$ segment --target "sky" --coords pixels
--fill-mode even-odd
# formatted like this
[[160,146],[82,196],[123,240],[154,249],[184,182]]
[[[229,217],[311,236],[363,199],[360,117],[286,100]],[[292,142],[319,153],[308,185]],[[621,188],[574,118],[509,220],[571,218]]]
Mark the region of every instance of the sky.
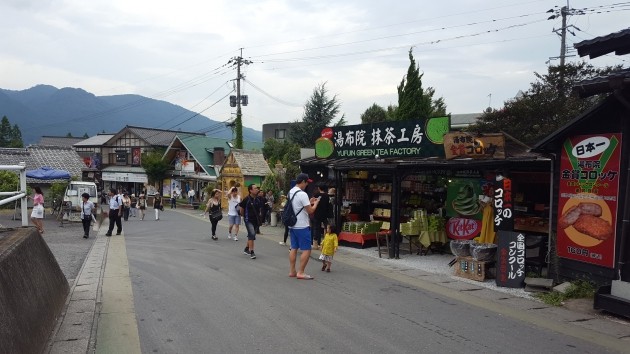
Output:
[[556,9],[569,5],[574,14],[566,18],[570,31],[567,35],[568,61],[585,60],[596,66],[619,65],[630,66],[630,58],[609,55],[592,60],[577,57],[572,44],[628,28],[630,14],[630,1],[596,0],[565,1],[551,0],[452,0],[428,1],[322,0],[318,1],[288,0],[225,1],[221,0],[2,0],[0,6],[0,89],[23,90],[39,84],[81,88],[98,96],[137,94],[170,102],[218,121],[228,121],[234,118],[236,109],[229,107],[229,95],[234,95],[236,70],[228,61],[240,55],[251,63],[242,67],[241,93],[248,95],[249,105],[242,108],[244,125],[261,131],[263,124],[301,120],[305,104],[319,85],[325,83],[330,98],[336,97],[348,124],[360,124],[360,115],[374,103],[384,107],[397,104],[397,88],[408,69],[410,48],[422,73],[423,86],[435,88],[435,96],[444,98],[449,114],[478,113],[489,107],[499,108],[520,90],[525,91],[535,79],[534,72],[545,73],[548,64],[559,64],[560,36],[552,31],[562,27],[561,18],[548,19]]

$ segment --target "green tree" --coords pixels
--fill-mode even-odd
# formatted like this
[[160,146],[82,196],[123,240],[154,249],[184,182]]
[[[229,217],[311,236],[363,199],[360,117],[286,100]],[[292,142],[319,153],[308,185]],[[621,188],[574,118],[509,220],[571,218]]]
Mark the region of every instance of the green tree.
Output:
[[398,107],[394,110],[395,114],[395,120],[425,119],[433,116],[446,115],[446,105],[443,98],[434,99],[435,90],[431,87],[424,89],[422,86],[422,79],[423,75],[420,71],[419,66],[417,66],[411,49],[410,48],[409,53],[410,64],[408,68],[407,74],[402,80],[400,84],[397,88],[398,92]]
[[9,147],[9,143],[11,142],[12,130],[10,123],[7,117],[8,116],[3,116],[3,117],[0,123],[0,147]]
[[532,82],[530,88],[521,95],[505,102],[503,107],[485,112],[474,125],[470,126],[467,130],[475,132],[505,132],[528,144],[534,144],[562,126],[572,119],[601,101],[607,95],[598,95],[583,99],[571,94],[572,87],[583,80],[608,73],[620,67],[595,68],[591,65],[584,62],[577,63],[567,63],[564,67],[558,66],[549,66],[546,74],[542,75],[535,72],[536,81]]
[[285,167],[297,160],[300,159],[300,148],[297,144],[286,141],[281,142],[275,139],[268,139],[264,144],[262,151],[264,158],[268,161],[270,169],[274,169],[277,162],[281,162]]
[[70,132],[69,131],[66,135],[66,137],[70,138],[73,137],[72,133]]
[[87,139],[88,137],[89,139],[89,136],[87,132],[85,134],[84,132],[83,138]]
[[381,122],[385,122],[389,120],[388,112],[382,107],[375,103],[365,111],[361,116],[361,120],[362,124],[376,123]]
[[171,168],[170,164],[162,159],[164,151],[160,149],[156,149],[142,154],[141,165],[145,170],[150,183],[159,182],[159,186],[161,186],[166,174]]
[[18,125],[16,124],[15,123],[11,131],[11,135],[9,145],[9,147],[14,148],[23,148],[24,146],[22,138],[22,135]]
[[[322,129],[330,125],[332,121],[336,118],[340,110],[340,104],[337,100],[337,94],[331,98],[328,97],[328,92],[326,88],[326,83],[323,83],[314,89],[311,97],[305,105],[302,120],[294,122],[289,131],[289,139],[301,147],[313,148],[316,140],[320,135]],[[346,124],[344,115],[333,125],[340,126]]]

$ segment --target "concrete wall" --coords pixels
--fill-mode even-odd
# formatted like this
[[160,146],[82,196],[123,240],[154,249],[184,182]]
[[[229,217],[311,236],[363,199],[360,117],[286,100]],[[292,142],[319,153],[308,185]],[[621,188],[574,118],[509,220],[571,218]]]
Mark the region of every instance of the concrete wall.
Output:
[[0,231],[0,352],[7,353],[40,353],[44,348],[51,333],[55,326],[57,318],[62,312],[69,289],[69,285],[56,260],[44,240],[34,228],[21,228]]

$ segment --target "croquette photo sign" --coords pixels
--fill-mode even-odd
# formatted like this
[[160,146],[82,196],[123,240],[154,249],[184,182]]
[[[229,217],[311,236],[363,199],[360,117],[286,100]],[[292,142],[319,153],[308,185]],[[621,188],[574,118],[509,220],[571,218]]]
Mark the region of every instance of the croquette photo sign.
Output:
[[614,267],[615,244],[619,186],[621,143],[621,133],[573,136],[565,141],[561,153],[557,231],[557,252],[560,257],[586,262],[610,268]]

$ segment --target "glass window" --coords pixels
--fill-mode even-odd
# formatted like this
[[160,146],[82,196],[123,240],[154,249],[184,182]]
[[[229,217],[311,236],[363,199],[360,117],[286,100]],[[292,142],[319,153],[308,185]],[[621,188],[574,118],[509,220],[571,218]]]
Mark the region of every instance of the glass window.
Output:
[[278,139],[285,139],[285,135],[286,131],[285,129],[276,129],[275,132],[275,138]]

